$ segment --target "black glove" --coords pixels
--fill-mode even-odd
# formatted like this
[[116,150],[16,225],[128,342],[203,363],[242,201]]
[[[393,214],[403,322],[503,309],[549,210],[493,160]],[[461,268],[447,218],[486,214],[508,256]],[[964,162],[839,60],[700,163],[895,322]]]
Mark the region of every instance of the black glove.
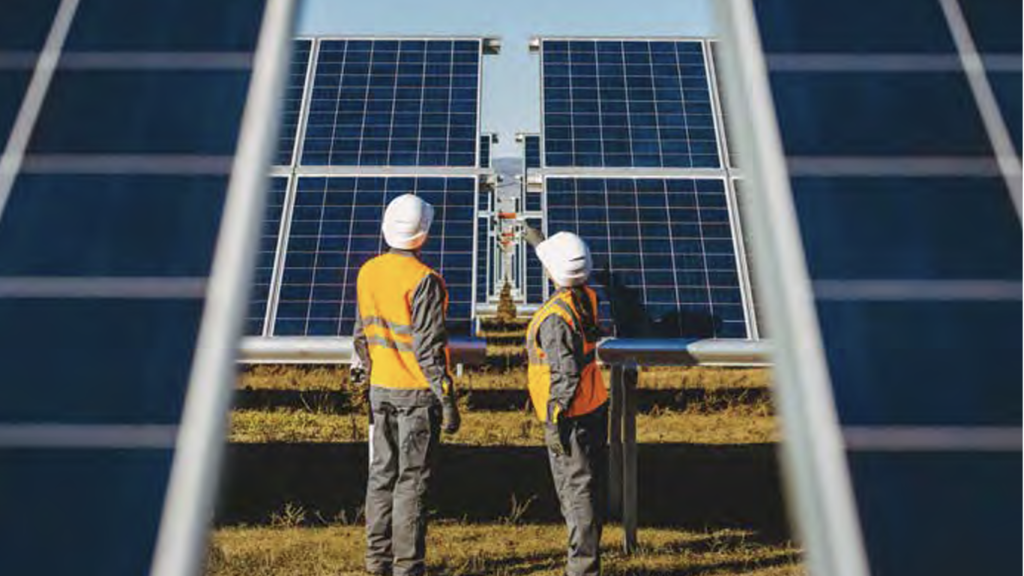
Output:
[[354,365],[350,367],[349,376],[350,384],[356,387],[366,387],[368,376],[368,374],[364,367],[360,365]]
[[454,398],[450,397],[446,397],[442,404],[443,431],[448,434],[456,434],[460,428],[461,423],[461,419],[457,405]]

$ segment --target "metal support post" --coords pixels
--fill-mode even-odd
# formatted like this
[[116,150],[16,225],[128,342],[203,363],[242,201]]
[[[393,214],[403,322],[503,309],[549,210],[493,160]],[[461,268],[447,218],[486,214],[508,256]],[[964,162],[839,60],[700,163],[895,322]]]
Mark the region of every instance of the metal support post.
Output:
[[638,378],[638,370],[635,363],[621,367],[622,415],[622,433],[623,437],[622,460],[622,506],[624,537],[624,551],[631,555],[637,548],[638,512],[638,482],[636,428],[636,416],[637,412],[636,393]]
[[612,366],[609,388],[610,395],[609,424],[609,459],[608,500],[609,520],[621,520],[622,500],[622,416],[623,412],[622,373],[622,366]]

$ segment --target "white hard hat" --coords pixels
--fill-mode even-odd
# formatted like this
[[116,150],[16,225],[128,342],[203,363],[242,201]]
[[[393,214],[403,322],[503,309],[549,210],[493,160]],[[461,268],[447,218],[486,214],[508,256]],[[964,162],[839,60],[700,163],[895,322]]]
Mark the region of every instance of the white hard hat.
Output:
[[592,265],[590,252],[585,242],[578,235],[568,232],[559,232],[536,246],[536,254],[556,285],[562,287],[582,285],[588,279]]
[[396,198],[389,203],[384,213],[382,231],[386,242],[391,248],[410,250],[418,249],[426,240],[434,215],[434,210],[432,206],[413,194],[405,194]]

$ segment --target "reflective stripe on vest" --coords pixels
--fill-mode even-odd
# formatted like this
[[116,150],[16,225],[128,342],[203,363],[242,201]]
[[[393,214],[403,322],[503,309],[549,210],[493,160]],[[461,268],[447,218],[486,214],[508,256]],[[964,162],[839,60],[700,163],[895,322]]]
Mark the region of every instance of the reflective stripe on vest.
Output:
[[370,384],[374,386],[395,389],[429,389],[429,385],[414,354],[412,320],[412,306],[415,290],[423,279],[435,272],[415,257],[391,253],[386,253],[367,262],[360,270],[357,282],[358,312],[367,341],[371,360]]
[[[559,290],[552,298],[535,313],[527,329],[527,349],[529,361],[528,376],[528,385],[531,398],[537,417],[543,422],[547,420],[547,406],[550,398],[551,378],[550,366],[547,360],[547,355],[537,342],[537,336],[540,326],[548,317],[555,315],[560,317],[575,331],[579,333],[584,347],[583,352],[584,362],[581,368],[580,382],[570,405],[563,414],[567,416],[579,416],[592,412],[607,401],[607,392],[596,359],[596,341],[589,339],[587,332],[582,325],[582,314],[574,308],[569,290]],[[590,302],[596,321],[597,299],[596,294],[588,286],[584,290]]]

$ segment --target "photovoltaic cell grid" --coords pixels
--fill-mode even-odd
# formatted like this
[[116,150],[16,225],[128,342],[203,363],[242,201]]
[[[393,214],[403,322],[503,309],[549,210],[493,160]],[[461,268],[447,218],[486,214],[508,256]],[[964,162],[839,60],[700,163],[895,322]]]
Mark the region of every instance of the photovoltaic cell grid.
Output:
[[[762,1],[755,4],[810,275],[838,413],[848,439],[854,427],[866,427],[881,436],[875,445],[851,447],[848,456],[869,562],[875,574],[1015,573],[1017,569],[1021,403],[1020,371],[1021,331],[1021,222],[993,156],[993,148],[959,58],[949,20],[956,28],[960,9],[979,50],[1019,155],[1021,98],[1020,2],[950,2],[956,10],[948,16],[939,1],[801,2]],[[926,451],[898,445],[901,427],[924,427],[922,434],[940,446]],[[1015,442],[957,448],[947,439],[989,434],[993,430]],[[860,159],[854,170],[826,169],[836,159]],[[920,65],[891,66],[893,54]],[[945,158],[942,170],[928,170],[932,158]],[[891,166],[907,166],[906,173],[893,173]]]
[[491,168],[491,142],[492,136],[489,134],[480,135],[479,159],[480,157],[479,164],[481,168]]
[[277,151],[275,161],[277,165],[292,165],[299,124],[301,108],[303,101],[312,45],[312,40],[306,39],[293,40],[288,79],[286,81],[284,99],[282,105],[282,117]]
[[523,155],[524,161],[523,174],[524,208],[527,211],[540,211],[543,209],[542,204],[542,197],[540,193],[530,192],[527,188],[527,181],[531,170],[539,169],[541,165],[540,136],[535,134],[529,134],[523,136]]
[[368,260],[386,251],[380,228],[384,209],[389,201],[411,191],[433,205],[435,214],[430,237],[422,252],[423,260],[443,276],[449,292],[448,325],[453,334],[468,334],[471,313],[475,177],[298,177],[274,331],[274,336],[351,336],[356,312],[356,284],[359,268]]
[[494,241],[490,234],[490,224],[492,216],[481,217],[480,215],[491,210],[492,192],[488,187],[480,186],[477,195],[478,217],[476,222],[477,232],[477,268],[476,277],[477,281],[476,302],[485,303],[491,291],[491,284],[488,277],[493,273],[490,262],[494,246]]
[[[253,53],[263,17],[263,2],[152,2],[7,0],[0,23],[0,142],[7,144],[27,83],[61,4],[71,22],[56,69],[31,134],[25,158],[0,215],[0,362],[6,369],[0,388],[0,425],[6,430],[0,454],[0,555],[5,573],[135,575],[150,569],[173,453],[173,432],[180,419],[229,177],[251,73],[235,57]],[[132,426],[153,426],[170,431],[164,446],[138,437]],[[150,64],[163,58],[177,61],[173,70]],[[48,438],[37,444],[31,440],[38,431]],[[128,426],[111,434],[112,426]]]
[[[614,293],[622,307],[630,307],[630,318],[635,317],[635,325],[616,327],[620,333],[628,329],[646,335],[730,338],[745,338],[747,331],[723,180],[674,178],[576,178],[551,176],[546,178],[548,232],[571,231],[581,236],[591,249],[595,273],[591,282],[602,296],[600,316],[610,330],[612,319],[607,281],[623,288]],[[611,280],[603,277],[604,269],[611,273]]]
[[477,164],[479,90],[481,45],[479,40],[324,40],[320,42],[301,164],[308,166],[378,166],[473,167]]
[[289,179],[285,177],[272,177],[262,228],[250,302],[246,330],[246,335],[259,336],[263,335],[269,297],[272,284],[282,219]]
[[[543,268],[535,252],[532,248],[526,250],[526,272],[525,285],[526,299],[527,303],[536,304],[541,304],[546,301],[544,288],[547,281],[544,275]],[[526,223],[532,227],[539,230],[543,230],[543,222],[539,219],[527,219]]]
[[524,149],[524,170],[536,169],[541,167],[540,139],[539,135],[533,134],[524,135],[523,141]]
[[637,167],[660,168],[716,168],[720,166],[711,100],[702,42],[692,41],[545,40],[542,45],[544,167]]

